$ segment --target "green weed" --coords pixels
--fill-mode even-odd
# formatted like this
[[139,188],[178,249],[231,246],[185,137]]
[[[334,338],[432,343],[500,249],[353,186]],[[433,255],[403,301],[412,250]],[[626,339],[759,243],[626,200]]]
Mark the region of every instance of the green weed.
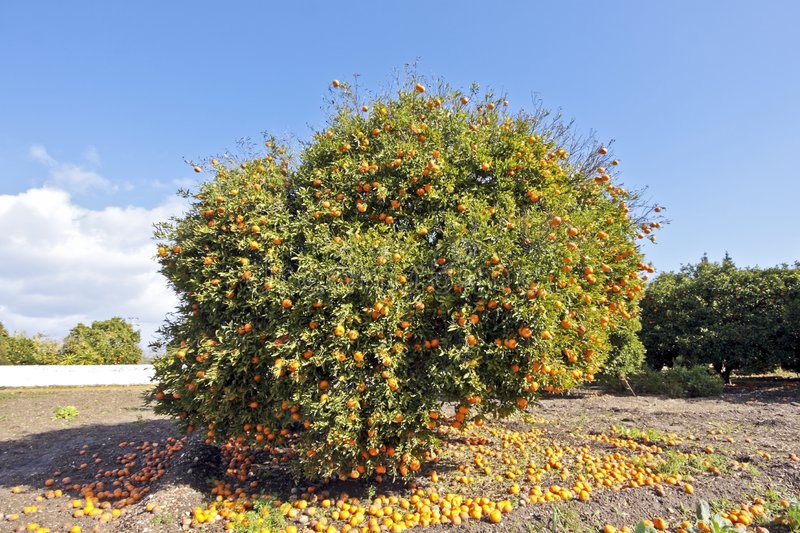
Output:
[[257,533],[264,530],[271,531],[283,530],[287,524],[286,520],[278,508],[272,506],[272,499],[266,498],[262,498],[255,501],[252,509],[244,514],[244,520],[234,528],[234,533]]
[[75,418],[80,415],[78,409],[74,406],[63,406],[56,409],[54,415],[54,419],[63,420],[70,420]]
[[167,512],[156,516],[150,521],[154,525],[162,525],[170,526],[174,524],[175,519],[171,512]]
[[611,430],[613,433],[633,439],[635,439],[652,442],[664,441],[667,440],[665,434],[658,430],[651,428],[640,429],[636,428],[629,428],[623,425],[612,425]]

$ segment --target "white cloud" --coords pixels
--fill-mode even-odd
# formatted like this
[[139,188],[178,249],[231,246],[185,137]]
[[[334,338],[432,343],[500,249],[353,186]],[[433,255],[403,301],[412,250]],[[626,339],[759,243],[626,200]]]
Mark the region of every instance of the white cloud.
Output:
[[[173,310],[177,300],[158,271],[155,255],[155,242],[151,239],[154,223],[181,213],[186,205],[176,197],[155,208],[127,207],[112,207],[96,210],[76,206],[68,192],[49,186],[13,195],[0,195],[0,258],[0,320],[10,331],[23,330],[30,334],[38,332],[60,339],[78,322],[88,323],[117,316],[128,318],[133,317],[142,333],[143,346],[149,343],[166,315]],[[52,159],[43,148],[33,147],[30,154],[42,161]]]
[[30,147],[29,153],[31,157],[40,162],[48,166],[52,167],[58,164],[48,153],[44,146],[40,145],[34,145]]
[[99,165],[101,161],[99,154],[95,146],[90,146],[83,152],[83,159],[92,164]]
[[[52,157],[43,145],[32,145],[29,150],[29,155],[37,161],[48,167],[48,175],[46,183],[51,186],[73,192],[85,192],[91,189],[99,189],[107,191],[114,191],[118,189],[111,182],[96,172],[71,163],[61,162]],[[99,163],[99,156],[94,148],[90,147],[84,155],[84,159],[93,164]]]

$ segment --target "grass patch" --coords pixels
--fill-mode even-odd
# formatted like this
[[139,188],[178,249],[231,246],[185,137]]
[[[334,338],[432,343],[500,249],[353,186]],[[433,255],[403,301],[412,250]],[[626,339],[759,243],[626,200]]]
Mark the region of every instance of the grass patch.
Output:
[[670,449],[664,452],[663,456],[651,466],[655,472],[667,475],[684,474],[688,474],[695,475],[707,472],[713,468],[717,468],[722,473],[727,473],[730,469],[729,461],[726,457],[719,454],[706,454],[702,455],[686,454],[673,449]]
[[665,440],[665,434],[655,429],[649,428],[642,430],[635,428],[628,428],[622,425],[613,425],[611,429],[614,433],[634,439],[637,439],[654,442],[658,441]]
[[[578,511],[567,505],[556,503],[551,505],[551,517],[539,523],[529,523],[525,524],[525,531],[532,533],[558,533],[562,532],[579,533],[594,533],[597,529],[587,524],[582,520]],[[468,531],[471,527],[472,523],[468,522],[465,525]]]

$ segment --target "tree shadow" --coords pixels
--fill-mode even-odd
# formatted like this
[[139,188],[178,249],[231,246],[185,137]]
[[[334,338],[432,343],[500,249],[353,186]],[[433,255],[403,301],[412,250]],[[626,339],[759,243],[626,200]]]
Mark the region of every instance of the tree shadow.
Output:
[[[149,443],[152,450],[166,450],[171,443],[178,442],[182,438],[174,424],[168,420],[144,420],[132,422],[106,425],[94,424],[33,434],[16,439],[0,441],[0,488],[20,486],[34,492],[60,489],[66,494],[79,499],[82,495],[74,488],[102,481],[111,488],[115,478],[107,473],[126,468],[133,474],[149,465],[145,452],[139,448],[145,443]],[[219,453],[216,448],[191,440],[166,458],[164,475],[152,484],[151,491],[161,484],[168,482],[186,484],[202,492],[208,492],[207,475],[219,471]],[[184,475],[191,462],[196,470],[190,475]],[[52,478],[55,483],[48,488],[44,482]],[[136,453],[135,459],[125,455]],[[108,498],[114,504],[115,498]],[[70,478],[65,484],[64,478]]]
[[732,385],[726,385],[720,399],[730,403],[759,403],[800,404],[800,377],[762,376],[736,377]]
[[[785,404],[800,403],[800,377],[765,376],[734,377],[732,385],[725,385],[721,394],[714,396],[691,397],[677,398],[691,402],[699,402],[713,400],[719,400],[730,403],[776,403]],[[635,397],[630,391],[625,391],[601,385],[584,385],[572,391],[568,394],[556,395],[546,395],[542,397],[563,400],[578,400],[596,396],[605,396],[624,399]],[[636,397],[649,399],[655,401],[675,399],[663,394],[656,394],[640,392],[634,390]]]
[[[379,483],[374,479],[332,480],[324,483],[293,479],[285,463],[270,461],[269,453],[262,451],[253,453],[255,459],[248,469],[251,473],[246,480],[237,479],[236,473],[227,472],[229,465],[219,447],[205,444],[201,435],[193,434],[185,440],[172,421],[161,419],[112,424],[93,424],[38,433],[11,440],[0,441],[0,492],[6,492],[13,487],[22,487],[24,494],[46,494],[48,490],[60,489],[71,499],[84,499],[86,486],[91,487],[95,496],[114,505],[130,505],[135,502],[125,502],[130,490],[119,496],[99,496],[98,491],[112,491],[130,482],[143,497],[173,486],[188,487],[200,494],[207,504],[214,500],[213,481],[226,482],[234,495],[239,488],[248,493],[285,501],[302,494],[311,487],[336,499],[344,494],[361,499],[371,499],[376,493],[401,494],[409,486],[401,480],[386,479]],[[183,446],[164,460],[162,476],[155,480],[135,480],[145,468],[158,469],[146,451],[164,450],[181,441]],[[441,463],[425,465],[418,475],[426,476],[434,469],[441,473],[456,469],[456,464]],[[121,469],[130,470],[123,483],[112,485]],[[45,481],[53,479],[54,483],[48,487]],[[103,482],[102,489],[97,488],[98,481]],[[150,444],[146,450],[141,450],[145,443]]]

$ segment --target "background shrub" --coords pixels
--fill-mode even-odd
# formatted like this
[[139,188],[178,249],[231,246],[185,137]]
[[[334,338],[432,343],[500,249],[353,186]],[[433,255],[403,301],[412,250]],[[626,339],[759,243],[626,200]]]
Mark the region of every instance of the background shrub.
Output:
[[708,366],[696,365],[688,368],[679,365],[661,370],[656,370],[645,367],[639,372],[629,376],[629,382],[634,391],[638,394],[650,394],[665,395],[673,398],[692,397],[702,397],[719,395],[723,389],[723,381],[720,376],[710,370]]
[[[163,327],[168,355],[156,361],[155,411],[177,416],[186,430],[202,427],[210,442],[232,439],[243,445],[291,445],[297,455],[296,473],[312,478],[392,474],[406,477],[434,452],[442,424],[458,427],[489,412],[503,414],[526,406],[540,389],[559,393],[595,376],[612,348],[608,333],[632,329],[644,285],[639,273],[648,270],[635,243],[659,224],[628,216],[639,200],[613,182],[609,174],[616,163],[597,145],[569,154],[569,128],[543,112],[509,115],[502,98],[476,91],[466,94],[443,87],[429,95],[420,84],[391,96],[359,101],[343,84],[334,90],[334,108],[328,124],[298,155],[268,138],[266,155],[208,162],[213,178],[200,186],[186,215],[160,227],[158,256],[162,270],[182,300],[177,315]],[[447,420],[441,406],[447,401],[455,405],[455,415]]]
[[608,335],[611,348],[607,359],[599,375],[605,383],[618,382],[637,372],[641,371],[645,361],[645,348],[637,333],[640,328],[637,320],[631,328],[613,331]]

